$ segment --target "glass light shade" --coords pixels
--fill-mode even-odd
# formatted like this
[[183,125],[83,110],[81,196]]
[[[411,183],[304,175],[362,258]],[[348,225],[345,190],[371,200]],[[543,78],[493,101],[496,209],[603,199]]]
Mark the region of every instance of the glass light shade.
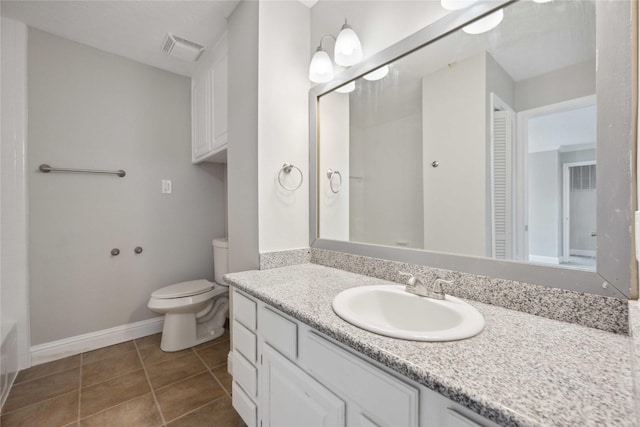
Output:
[[363,58],[363,53],[361,43],[358,37],[351,27],[345,24],[339,34],[336,40],[334,58],[337,65],[346,66],[351,66],[359,62]]
[[477,1],[478,0],[441,0],[441,5],[444,9],[449,10],[457,10],[465,8],[471,5]]
[[463,26],[463,31],[469,34],[480,34],[488,31],[496,27],[503,20],[504,14],[503,9],[499,9],[499,10],[487,16],[464,27]]
[[532,0],[536,3],[545,3],[550,2],[553,0]]
[[309,68],[309,79],[315,83],[325,83],[332,80],[334,74],[333,69],[333,65],[329,56],[324,50],[318,49],[313,56]]
[[387,76],[389,72],[389,68],[386,64],[385,66],[379,68],[363,76],[364,79],[371,81],[379,80]]
[[353,81],[336,89],[336,92],[343,93],[349,93],[355,90],[356,84],[355,86],[355,81]]

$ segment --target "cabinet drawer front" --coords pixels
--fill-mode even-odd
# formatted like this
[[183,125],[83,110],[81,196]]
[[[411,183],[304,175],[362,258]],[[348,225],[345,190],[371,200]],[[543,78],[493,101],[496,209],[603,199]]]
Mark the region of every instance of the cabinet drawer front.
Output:
[[240,387],[234,381],[232,385],[232,404],[235,409],[248,427],[257,427],[257,410],[256,406]]
[[241,355],[235,352],[233,354],[233,378],[245,391],[250,397],[257,397],[257,369]]
[[249,361],[255,365],[257,361],[256,340],[256,335],[234,319],[233,326],[233,341],[234,349],[236,350]]
[[236,291],[235,290],[233,300],[233,307],[234,319],[238,321],[250,330],[255,331],[257,326],[256,321],[257,306],[255,302]]
[[264,337],[265,341],[284,355],[290,359],[295,360],[297,356],[297,326],[296,324],[267,308],[263,308],[261,312],[261,333]]
[[373,424],[383,426],[418,426],[419,390],[397,379],[375,367],[343,350],[334,344],[313,333],[308,333],[304,348],[308,372],[330,389],[360,407],[361,415]]

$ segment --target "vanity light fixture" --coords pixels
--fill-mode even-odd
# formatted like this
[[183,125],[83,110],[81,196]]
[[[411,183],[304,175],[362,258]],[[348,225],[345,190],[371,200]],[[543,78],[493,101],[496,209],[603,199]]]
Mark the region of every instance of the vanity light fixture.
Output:
[[554,0],[532,0],[536,3],[545,3],[553,1]]
[[348,25],[345,18],[345,23],[342,27],[340,32],[337,38],[331,35],[327,35],[323,36],[317,49],[312,58],[309,69],[309,79],[315,83],[325,83],[333,79],[334,74],[333,65],[329,56],[322,46],[322,44],[326,38],[331,38],[335,40],[334,53],[334,60],[337,65],[346,67],[351,66],[357,63],[362,59],[363,55],[362,47],[359,39],[352,27]]
[[499,9],[498,11],[494,12],[487,16],[463,27],[463,31],[468,34],[473,34],[471,35],[480,34],[486,32],[498,26],[502,22],[504,15],[503,9]]
[[333,65],[329,56],[322,46],[322,42],[328,37],[334,37],[332,36],[323,36],[317,49],[312,58],[309,69],[309,79],[315,83],[325,83],[331,81],[334,75]]
[[363,55],[361,43],[357,35],[350,25],[348,25],[345,18],[345,23],[342,27],[341,30],[336,39],[334,57],[336,64],[342,66],[351,66],[357,63],[362,59]]
[[374,81],[379,80],[385,77],[389,74],[389,66],[385,65],[363,76],[363,78],[370,81]]

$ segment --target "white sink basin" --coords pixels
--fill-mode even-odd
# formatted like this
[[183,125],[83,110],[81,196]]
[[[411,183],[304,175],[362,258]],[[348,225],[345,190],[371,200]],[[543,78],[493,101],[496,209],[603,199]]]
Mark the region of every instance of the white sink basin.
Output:
[[471,337],[481,332],[485,325],[484,317],[472,306],[457,298],[447,295],[445,300],[437,300],[408,293],[403,285],[372,285],[347,289],[336,296],[332,304],[334,312],[345,321],[368,331],[395,338],[420,341],[445,341],[458,340]]

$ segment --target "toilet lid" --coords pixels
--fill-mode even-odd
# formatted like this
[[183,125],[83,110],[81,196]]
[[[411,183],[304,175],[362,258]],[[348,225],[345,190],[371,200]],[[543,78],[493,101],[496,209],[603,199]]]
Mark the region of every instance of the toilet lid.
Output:
[[213,287],[213,283],[207,280],[201,279],[202,280],[197,280],[178,283],[154,291],[151,296],[155,298],[164,299],[173,298],[177,298],[196,295],[211,290]]

